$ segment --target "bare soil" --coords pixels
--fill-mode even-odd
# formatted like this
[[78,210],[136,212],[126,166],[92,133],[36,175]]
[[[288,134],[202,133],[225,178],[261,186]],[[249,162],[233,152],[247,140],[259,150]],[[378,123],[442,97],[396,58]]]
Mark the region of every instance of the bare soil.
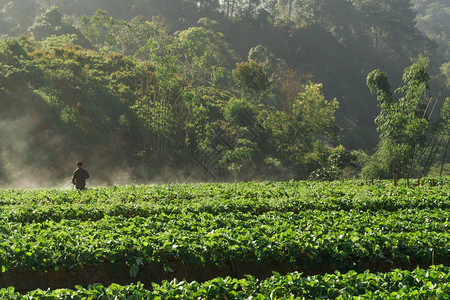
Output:
[[[171,280],[175,278],[182,280],[203,282],[218,277],[224,277],[229,276],[242,279],[245,275],[251,275],[259,279],[264,279],[271,276],[274,272],[285,274],[296,271],[301,272],[306,276],[329,273],[333,273],[339,268],[326,264],[315,264],[307,266],[295,265],[284,262],[270,261],[263,263],[259,263],[252,261],[224,262],[220,265],[212,264],[199,265],[185,264],[180,261],[171,261],[166,269],[162,264],[146,264],[140,267],[137,276],[133,277],[130,274],[130,267],[124,264],[101,263],[103,264],[79,266],[69,270],[65,268],[45,272],[33,271],[24,268],[20,269],[13,269],[0,274],[0,287],[14,286],[16,291],[23,292],[39,289],[74,288],[75,284],[85,287],[91,284],[100,283],[106,286],[115,283],[123,285],[140,282],[147,288],[151,289],[151,282],[159,283],[164,280]],[[397,268],[413,270],[418,266],[422,268],[428,268],[431,264],[418,264],[411,260],[408,262],[394,262],[393,264],[385,262],[361,262],[353,266],[339,269],[341,273],[346,272],[352,269],[361,272],[368,270],[372,272],[388,272]],[[450,259],[443,261],[437,261],[436,264],[450,265]]]

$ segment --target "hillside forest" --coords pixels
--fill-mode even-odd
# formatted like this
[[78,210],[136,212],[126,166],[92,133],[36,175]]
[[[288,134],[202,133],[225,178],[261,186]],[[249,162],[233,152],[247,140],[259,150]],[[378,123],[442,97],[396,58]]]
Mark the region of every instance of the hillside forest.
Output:
[[150,182],[178,183],[200,181],[286,180],[295,179],[328,180],[352,178],[391,178],[395,176],[437,176],[450,174],[450,6],[447,0],[77,0],[0,0],[0,187],[68,186],[76,160],[82,160],[91,174],[90,186]]

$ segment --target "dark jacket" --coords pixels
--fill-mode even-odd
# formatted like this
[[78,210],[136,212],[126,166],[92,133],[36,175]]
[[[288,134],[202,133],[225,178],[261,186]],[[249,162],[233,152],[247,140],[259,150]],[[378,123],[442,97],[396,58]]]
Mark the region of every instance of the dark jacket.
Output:
[[84,169],[80,167],[73,171],[72,183],[76,186],[77,189],[84,189],[84,188],[86,184],[86,179],[88,179],[90,177],[88,172]]

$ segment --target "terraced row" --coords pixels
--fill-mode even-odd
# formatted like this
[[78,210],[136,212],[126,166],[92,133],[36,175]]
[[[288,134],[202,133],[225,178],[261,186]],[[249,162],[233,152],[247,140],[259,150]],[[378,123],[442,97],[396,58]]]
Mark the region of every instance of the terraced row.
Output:
[[154,283],[150,289],[146,289],[141,283],[123,286],[114,283],[108,287],[98,284],[83,288],[79,286],[75,289],[37,290],[22,294],[17,292],[12,288],[4,288],[0,290],[0,298],[5,299],[46,299],[50,300],[55,299],[262,299],[394,299],[450,299],[450,271],[448,267],[434,266],[427,270],[416,269],[412,271],[396,270],[384,274],[358,273],[352,271],[345,274],[339,273],[321,276],[311,276],[305,277],[298,273],[294,273],[283,276],[276,274],[271,277],[260,281],[249,275],[245,279],[217,278],[203,283],[174,280],[170,282],[165,281],[160,284]]
[[445,179],[440,179],[438,187],[425,186],[421,187],[403,185],[394,187],[390,182],[383,181],[376,185],[362,185],[363,181],[353,181],[341,183],[318,183],[308,182],[213,184],[154,186],[135,186],[91,189],[82,193],[55,189],[41,190],[0,190],[0,220],[12,222],[41,222],[47,220],[59,221],[65,219],[88,220],[97,220],[106,216],[143,217],[159,214],[209,213],[214,214],[241,212],[250,212],[256,215],[272,211],[297,213],[307,210],[347,211],[351,210],[368,211],[392,211],[410,209],[450,209],[450,186]]
[[308,211],[297,213],[270,212],[257,215],[239,212],[215,215],[210,213],[174,215],[159,214],[143,218],[105,217],[97,221],[66,220],[24,224],[11,222],[0,224],[0,260],[3,271],[21,267],[44,271],[62,267],[71,268],[82,265],[114,262],[126,263],[133,267],[138,262],[168,264],[172,261],[181,261],[185,264],[196,264],[250,261],[259,264],[267,261],[286,262],[295,266],[307,267],[325,263],[338,269],[350,269],[366,263],[392,263],[430,264],[433,260],[447,263],[450,251],[450,212],[443,210],[404,210],[395,212],[323,211]]

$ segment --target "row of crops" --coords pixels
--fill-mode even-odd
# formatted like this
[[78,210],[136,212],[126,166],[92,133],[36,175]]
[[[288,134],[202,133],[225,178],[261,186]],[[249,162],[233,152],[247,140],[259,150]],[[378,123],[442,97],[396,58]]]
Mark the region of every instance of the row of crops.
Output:
[[[362,181],[330,182],[277,182],[218,184],[129,186],[90,189],[82,192],[56,189],[40,190],[0,190],[0,241],[1,287],[13,286],[1,291],[0,295],[14,299],[25,293],[53,298],[96,296],[137,294],[144,298],[173,297],[176,292],[203,298],[217,291],[229,298],[260,294],[261,299],[278,297],[345,294],[353,283],[361,279],[360,289],[348,290],[348,295],[361,295],[362,291],[381,297],[410,293],[432,292],[437,295],[449,287],[438,280],[450,277],[447,267],[429,267],[438,264],[449,266],[450,240],[450,177],[436,178],[434,188],[424,179],[422,187],[400,181],[396,187],[390,181],[377,181],[369,186]],[[74,288],[83,285],[75,290],[55,290],[62,287]],[[415,284],[398,283],[406,278]],[[284,274],[270,277],[274,271]],[[169,281],[175,278],[186,281]],[[368,285],[363,281],[370,277]]]
[[3,271],[19,267],[26,267],[32,270],[46,271],[60,267],[72,268],[79,265],[122,262],[134,265],[136,260],[148,263],[164,263],[170,267],[170,262],[179,261],[185,264],[224,264],[230,262],[253,261],[257,264],[266,261],[286,262],[303,267],[309,267],[320,263],[340,269],[347,269],[364,262],[382,263],[406,262],[431,264],[434,256],[435,261],[445,262],[450,249],[450,211],[423,210],[419,212],[412,210],[403,210],[398,212],[316,211],[307,211],[295,214],[289,213],[272,212],[255,215],[240,212],[214,215],[208,213],[175,215],[159,214],[145,218],[141,217],[124,218],[107,216],[97,221],[63,220],[56,222],[50,220],[38,223],[5,223],[0,226],[0,256]]
[[264,280],[258,280],[250,275],[242,279],[230,278],[217,278],[202,283],[173,280],[171,282],[165,281],[160,284],[153,283],[151,289],[147,289],[140,283],[123,286],[115,284],[106,287],[100,284],[89,285],[86,289],[78,285],[76,289],[36,290],[23,294],[16,292],[13,287],[0,289],[0,298],[5,299],[160,299],[295,299],[354,299],[355,297],[365,299],[448,299],[450,294],[450,272],[449,268],[438,266],[425,271],[418,269],[411,271],[405,271],[397,269],[387,273],[373,274],[368,272],[360,273],[353,271],[343,274],[339,273],[304,277],[298,273],[293,273],[285,275],[276,274]]
[[329,182],[276,182],[221,184],[217,183],[192,185],[163,185],[131,186],[91,189],[81,192],[54,189],[32,190],[0,190],[0,218],[20,222],[34,222],[47,220],[76,219],[96,220],[106,215],[139,216],[145,217],[159,213],[174,214],[205,212],[215,214],[239,211],[257,214],[261,212],[273,211],[288,212],[298,212],[306,210],[381,210],[394,211],[402,209],[445,209],[450,208],[450,200],[448,196],[448,187],[450,183],[450,177],[436,178],[437,186],[432,188],[428,183],[419,187],[402,183],[398,186],[394,186],[388,181],[380,181],[373,185],[365,185],[363,181]]

